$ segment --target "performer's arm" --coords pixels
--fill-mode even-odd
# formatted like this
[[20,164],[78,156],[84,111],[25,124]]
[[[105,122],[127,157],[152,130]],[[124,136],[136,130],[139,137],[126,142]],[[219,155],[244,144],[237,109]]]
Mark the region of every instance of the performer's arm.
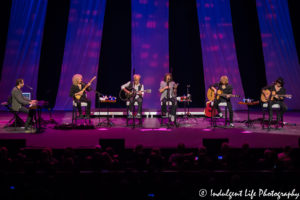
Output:
[[128,89],[127,91],[127,87],[129,87],[130,83],[130,81],[128,82],[127,83],[122,85],[121,88],[123,90],[127,93],[131,93]]
[[89,83],[87,84],[85,84],[84,83],[83,88],[87,85],[89,86],[87,88],[86,91],[91,91],[92,89],[91,84]]
[[165,82],[162,81],[160,84],[160,87],[159,92],[162,93],[167,89],[170,87],[166,86],[165,87]]
[[[144,91],[144,85],[142,83],[141,90]],[[142,97],[144,96],[144,92],[140,92]]]
[[77,93],[76,92],[76,86],[72,85],[72,86],[70,90],[69,96],[73,98]]

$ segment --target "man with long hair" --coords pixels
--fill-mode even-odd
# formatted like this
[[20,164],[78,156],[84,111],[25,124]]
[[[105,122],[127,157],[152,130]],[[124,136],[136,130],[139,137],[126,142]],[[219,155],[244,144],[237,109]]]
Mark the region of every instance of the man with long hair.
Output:
[[[280,77],[272,84],[263,88],[263,89],[267,89],[270,90],[271,94],[275,92],[275,96],[274,94],[273,99],[268,102],[269,116],[269,121],[272,119],[273,115],[272,105],[275,104],[279,104],[280,106],[280,117],[279,121],[282,121],[284,112],[286,112],[287,108],[286,104],[284,102],[284,95],[286,95],[286,90],[284,87],[284,81],[282,77]],[[279,96],[280,95],[282,96]]]
[[216,94],[219,89],[222,93],[223,94],[227,94],[224,96],[220,96],[220,98],[219,99],[215,99],[214,104],[214,109],[218,109],[217,110],[219,114],[219,117],[223,117],[223,115],[219,106],[219,103],[224,102],[228,103],[227,104],[227,107],[229,111],[229,113],[230,127],[234,127],[233,120],[233,112],[232,105],[230,99],[230,94],[232,94],[233,89],[231,85],[229,83],[228,77],[224,75],[221,77],[219,82],[212,85],[210,87],[215,93]]
[[[82,83],[82,78],[83,78],[81,74],[75,74],[72,78],[72,84],[69,95],[72,97],[77,105],[78,113],[79,111],[80,118],[83,118],[81,106],[81,102],[85,102],[87,103],[86,112],[86,118],[90,118],[91,101],[87,98],[86,91],[91,91],[90,83],[86,84],[83,81]],[[75,96],[77,95],[81,95],[80,99],[76,99]],[[87,85],[88,86],[86,90],[84,91],[81,90]]]
[[160,100],[162,103],[161,109],[162,115],[165,115],[167,112],[167,105],[166,105],[168,101],[172,102],[171,108],[170,109],[169,116],[172,122],[176,121],[175,120],[177,104],[176,95],[177,97],[177,85],[173,80],[172,75],[171,73],[167,73],[166,75],[165,73],[164,79],[165,80],[161,81],[159,91],[161,94]]

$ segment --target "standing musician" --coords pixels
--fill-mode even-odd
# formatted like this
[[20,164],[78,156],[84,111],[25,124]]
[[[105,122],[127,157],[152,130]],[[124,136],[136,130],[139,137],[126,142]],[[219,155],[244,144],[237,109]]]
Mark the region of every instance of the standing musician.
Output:
[[33,109],[29,109],[26,107],[24,106],[30,105],[28,106],[33,106],[38,102],[35,100],[30,100],[23,96],[21,88],[22,89],[24,86],[24,80],[22,79],[17,79],[16,82],[16,86],[12,89],[11,93],[12,101],[12,105],[11,109],[14,111],[27,113],[28,115],[27,119],[25,123],[25,130],[28,130],[29,125],[32,123],[33,117],[35,114],[35,110]]
[[233,120],[233,112],[232,105],[230,99],[230,94],[232,94],[233,89],[231,85],[229,84],[228,83],[228,77],[224,75],[222,77],[221,75],[220,82],[218,83],[216,83],[210,86],[211,89],[214,90],[215,94],[217,94],[217,91],[220,90],[223,94],[227,94],[224,96],[220,96],[220,98],[218,99],[216,98],[214,102],[214,109],[218,109],[217,110],[219,114],[219,117],[223,117],[223,113],[222,115],[221,110],[219,107],[219,103],[224,102],[226,101],[229,112],[230,127],[234,127]]
[[171,121],[174,122],[175,120],[177,104],[176,95],[177,97],[177,86],[178,86],[173,80],[172,75],[171,73],[167,73],[166,75],[165,73],[164,79],[162,82],[161,80],[159,92],[161,93],[160,101],[162,102],[161,111],[162,109],[162,115],[165,115],[167,111],[167,107],[166,105],[167,101],[171,101],[172,103],[171,109],[169,113],[170,115]]
[[[287,108],[286,104],[284,102],[284,95],[286,95],[286,89],[282,86],[284,86],[284,81],[282,77],[280,77],[271,85],[267,86],[263,88],[263,90],[267,89],[268,90],[271,92],[270,97],[268,102],[269,116],[269,122],[272,118],[273,113],[272,106],[274,104],[279,104],[280,106],[280,117],[279,121],[281,121],[283,119],[283,115]],[[276,95],[273,95],[274,94]]]
[[[90,118],[91,102],[88,98],[87,100],[86,91],[91,91],[91,86],[90,88],[91,83],[90,82],[86,84],[82,82],[82,75],[80,74],[75,74],[72,78],[72,84],[69,95],[73,98],[73,99],[77,105],[77,108],[80,115],[80,118],[83,118],[81,106],[81,102],[85,102],[87,103],[86,112],[86,118]],[[88,86],[85,92],[81,90],[86,86]],[[75,98],[76,95],[81,95],[80,99]]]
[[144,91],[144,85],[140,83],[141,76],[138,74],[134,74],[133,77],[133,82],[130,81],[125,84],[121,86],[121,89],[125,91],[129,96],[130,97],[129,100],[130,101],[129,108],[129,114],[128,112],[129,117],[132,117],[133,113],[134,103],[137,102],[138,104],[138,111],[136,116],[137,118],[141,117],[142,107],[144,92],[141,91]]

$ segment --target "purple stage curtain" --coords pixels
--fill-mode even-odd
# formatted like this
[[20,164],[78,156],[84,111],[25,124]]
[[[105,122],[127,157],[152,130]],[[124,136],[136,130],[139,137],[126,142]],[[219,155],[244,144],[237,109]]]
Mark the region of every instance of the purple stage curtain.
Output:
[[[202,49],[205,84],[206,90],[212,84],[219,81],[220,77],[223,75],[227,75],[229,79],[229,83],[234,87],[233,93],[239,95],[244,96],[244,93],[241,81],[237,60],[234,40],[233,35],[233,30],[232,25],[230,4],[230,0],[197,0],[197,5],[199,24],[201,43]],[[233,98],[232,101],[234,109],[244,109],[247,108],[236,103],[241,99]]]
[[[72,108],[72,99],[69,95],[69,92],[72,85],[72,76],[78,73],[83,75],[83,81],[88,82],[93,76],[97,76],[98,72],[99,59],[102,35],[102,31],[104,18],[106,0],[71,0],[71,4],[69,18],[67,34],[63,61],[58,92],[56,100],[55,110],[68,110]],[[88,95],[92,102],[92,108],[94,107],[95,103],[94,93],[90,92]],[[95,91],[96,87],[97,79],[92,83],[92,87]]]
[[288,93],[293,95],[293,99],[285,101],[290,109],[300,109],[300,94],[299,90],[300,82],[300,68],[294,40],[293,35],[290,19],[288,6],[288,2],[283,0],[258,0],[256,1],[262,40],[264,57],[266,69],[266,74],[268,83],[270,84],[274,81],[280,76],[284,78],[285,82],[285,87]]
[[142,78],[141,81],[144,85],[146,89],[152,89],[152,94],[145,94],[144,99],[143,108],[160,108],[160,95],[159,91],[160,81],[162,80],[165,73],[169,72],[169,59],[168,24],[169,9],[168,0],[132,0],[132,66],[133,72],[140,74]]
[[32,98],[35,98],[36,94],[38,74],[41,44],[45,19],[47,0],[14,0],[12,3],[11,13],[8,32],[6,49],[0,86],[0,101],[6,101],[12,89],[15,85],[16,79],[23,78],[26,85],[30,85],[33,89],[33,92],[25,88],[22,91],[27,91],[32,93]]

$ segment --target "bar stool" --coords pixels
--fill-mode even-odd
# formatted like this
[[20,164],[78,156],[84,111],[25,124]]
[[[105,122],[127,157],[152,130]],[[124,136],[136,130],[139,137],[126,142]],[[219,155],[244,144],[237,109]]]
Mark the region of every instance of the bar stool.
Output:
[[129,120],[132,119],[133,122],[132,125],[134,129],[136,125],[135,123],[135,119],[139,119],[139,122],[138,124],[141,128],[142,124],[142,110],[141,112],[141,116],[139,117],[135,117],[134,115],[135,107],[139,106],[138,105],[138,102],[135,101],[133,107],[132,117],[130,118],[129,115],[129,109],[130,101],[128,101],[130,100],[126,101],[126,107],[127,105],[126,114],[127,114],[126,119],[126,126],[129,126]]
[[[280,107],[281,109],[280,104],[274,103],[276,104],[273,104],[271,109],[274,111],[276,111],[276,129],[280,128],[279,127],[279,123],[280,121],[279,122]],[[262,106],[263,117],[262,124],[262,129],[264,129],[265,121],[265,114],[268,113],[269,109],[269,103],[263,103]],[[268,125],[268,129],[270,129],[271,123],[273,119],[273,117],[272,115],[272,119],[269,120]],[[281,122],[281,127],[283,127],[283,116],[281,120],[282,124]]]
[[[222,107],[224,111],[225,109],[225,117],[224,115],[225,119],[224,126],[227,126],[228,122],[228,109],[227,102],[220,102],[218,105],[221,110]],[[216,122],[216,117],[213,117],[211,114],[211,125],[212,127],[216,127],[217,125],[216,126],[217,120]],[[214,101],[211,102],[211,106],[214,110],[216,108],[213,108],[214,104]]]
[[[77,103],[73,100],[73,104],[72,117],[72,125],[76,125],[77,125],[78,113]],[[80,102],[81,104],[81,108],[85,107],[85,110],[87,106],[87,102]],[[91,122],[90,118],[89,117],[89,122]],[[74,123],[75,120],[75,124]],[[85,119],[86,121],[86,118]]]
[[[166,101],[166,109],[167,111],[165,117],[162,112],[161,110],[161,116],[160,123],[161,121],[161,126],[163,126],[164,119],[168,118],[167,128],[168,127],[169,129],[171,121],[169,116],[169,112],[170,108],[173,104],[172,101]],[[175,126],[177,126],[177,117],[175,113],[175,117],[174,122]],[[163,103],[161,100],[161,105],[162,107]]]
[[18,114],[20,113],[17,111],[12,110],[11,105],[7,102],[2,102],[1,105],[7,108],[9,112],[13,114],[13,116],[9,121],[4,127],[5,128],[10,126],[13,125],[16,130],[17,127],[21,127],[24,126],[25,122],[20,118]]

